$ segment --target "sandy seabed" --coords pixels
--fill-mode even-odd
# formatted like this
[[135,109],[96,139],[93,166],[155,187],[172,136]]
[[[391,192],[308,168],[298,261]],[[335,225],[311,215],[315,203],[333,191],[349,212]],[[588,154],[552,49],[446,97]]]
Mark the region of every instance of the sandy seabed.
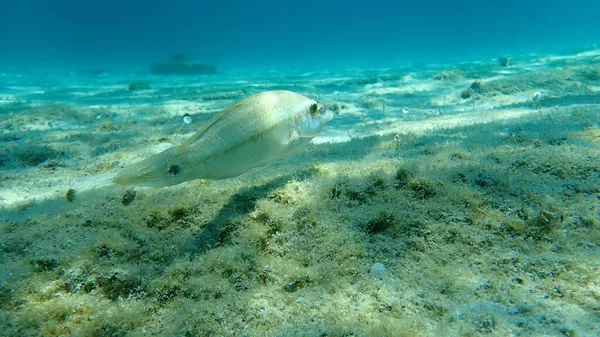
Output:
[[[505,68],[496,60],[469,63],[285,74],[232,72],[204,77],[159,77],[140,72],[123,73],[93,72],[32,74],[9,71],[0,74],[0,221],[0,336],[577,336],[600,336],[600,65],[600,51],[592,50],[572,55],[516,58]],[[291,90],[318,99],[337,114],[310,148],[287,160],[223,181],[200,180],[160,189],[112,185],[111,178],[121,168],[181,142],[219,111],[251,93],[279,89]],[[181,119],[187,112],[193,121],[185,125]]]

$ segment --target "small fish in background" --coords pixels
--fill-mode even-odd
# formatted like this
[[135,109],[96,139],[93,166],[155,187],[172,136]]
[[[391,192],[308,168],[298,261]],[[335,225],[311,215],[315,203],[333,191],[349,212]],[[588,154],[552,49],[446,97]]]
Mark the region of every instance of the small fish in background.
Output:
[[225,109],[212,119],[199,131],[181,145],[171,148],[124,169],[115,177],[114,182],[120,184],[153,187],[161,187],[170,186],[197,179],[224,179],[237,176],[249,170],[290,156],[306,147],[312,139],[320,133],[327,122],[333,118],[333,113],[320,103],[299,94],[289,91],[266,91],[248,97]]

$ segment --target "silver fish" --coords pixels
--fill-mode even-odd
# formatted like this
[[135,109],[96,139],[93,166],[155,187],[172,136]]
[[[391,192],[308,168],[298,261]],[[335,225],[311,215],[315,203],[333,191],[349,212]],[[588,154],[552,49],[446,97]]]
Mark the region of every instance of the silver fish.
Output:
[[251,169],[288,157],[306,147],[312,138],[319,134],[328,121],[333,118],[333,113],[320,103],[291,91],[267,91],[250,96],[223,110],[213,118],[199,131],[181,145],[170,148],[122,170],[114,179],[114,183],[152,187],[161,187],[170,186],[197,179],[224,179],[237,176]]

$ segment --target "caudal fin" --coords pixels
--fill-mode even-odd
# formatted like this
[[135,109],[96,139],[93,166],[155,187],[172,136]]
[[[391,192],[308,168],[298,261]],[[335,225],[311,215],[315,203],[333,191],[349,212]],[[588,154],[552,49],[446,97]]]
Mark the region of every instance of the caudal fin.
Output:
[[173,147],[133,165],[125,168],[117,175],[113,181],[118,184],[142,186],[147,187],[163,187],[175,185],[186,181],[182,173],[182,169],[180,164],[176,162],[178,147]]

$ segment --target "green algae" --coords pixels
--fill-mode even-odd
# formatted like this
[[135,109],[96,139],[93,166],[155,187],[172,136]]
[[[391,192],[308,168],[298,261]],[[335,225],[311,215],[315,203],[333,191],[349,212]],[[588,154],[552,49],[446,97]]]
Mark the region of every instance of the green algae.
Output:
[[[597,206],[598,184],[598,149],[589,142],[597,140],[594,114],[581,119],[567,111],[519,122],[519,142],[503,131],[517,126],[509,124],[434,132],[403,144],[402,158],[382,158],[380,152],[369,153],[359,165],[343,158],[345,144],[321,145],[337,149],[341,156],[315,170],[320,173],[292,179],[278,179],[279,174],[293,171],[292,165],[267,169],[262,184],[248,188],[242,179],[218,184],[192,184],[175,189],[138,191],[133,202],[123,203],[123,191],[105,191],[106,197],[81,201],[82,205],[64,210],[58,218],[49,217],[24,227],[4,224],[1,230],[12,238],[2,245],[3,269],[13,271],[13,276],[2,279],[2,323],[8,336],[29,334],[62,335],[73,333],[92,336],[143,335],[149,331],[159,335],[236,335],[245,331],[248,336],[275,335],[434,335],[441,331],[463,334],[503,335],[509,331],[527,333],[544,329],[562,333],[595,328],[574,323],[570,318],[576,311],[581,322],[592,319],[598,300],[586,295],[593,291],[600,231]],[[384,261],[390,272],[389,278],[373,282],[368,270],[375,261]],[[203,251],[181,249],[200,243],[198,238],[212,239]],[[442,143],[453,138],[457,132],[468,136],[450,147]],[[17,244],[18,237],[38,237],[24,248]],[[541,316],[549,316],[554,323],[520,324],[539,320]],[[216,226],[215,237],[199,235],[210,226]],[[421,143],[436,143],[441,144],[423,151]],[[19,267],[23,259],[31,261],[30,268]],[[379,143],[391,141],[381,136]]]
[[[570,66],[549,77],[542,72],[488,80],[470,89],[480,100],[548,86],[543,112],[525,102],[511,107],[532,109],[535,113],[515,119],[402,134],[400,143],[390,134],[317,145],[293,159],[230,180],[215,182],[199,181],[167,189],[126,189],[113,186],[91,190],[77,189],[77,199],[70,204],[61,189],[58,200],[40,200],[2,216],[0,245],[1,269],[7,272],[0,274],[0,326],[5,336],[295,336],[586,335],[598,335],[600,211],[599,116],[593,94],[588,104],[571,105],[582,97],[564,98],[566,92],[588,86],[596,82],[595,68]],[[80,109],[64,109],[64,113],[107,134],[97,139],[80,133],[61,139],[73,145],[66,167],[31,166],[27,174],[84,167],[91,157],[86,151],[136,123],[95,123]],[[104,172],[124,157],[113,143],[94,151],[99,164],[84,172]],[[461,71],[435,76],[436,82],[465,81],[450,90],[469,87],[477,77]],[[381,76],[341,82],[344,86],[381,84],[388,80]],[[31,110],[14,118],[19,127],[38,121]],[[372,264],[383,263],[388,271],[381,279],[369,275]],[[122,136],[130,144],[144,132],[132,129]],[[17,132],[3,135],[5,143],[20,141]],[[69,146],[56,142],[47,146],[60,151]],[[17,179],[11,171],[3,184]],[[163,134],[145,142],[155,143]],[[352,108],[339,108],[341,115]],[[340,104],[352,106],[341,97]]]

